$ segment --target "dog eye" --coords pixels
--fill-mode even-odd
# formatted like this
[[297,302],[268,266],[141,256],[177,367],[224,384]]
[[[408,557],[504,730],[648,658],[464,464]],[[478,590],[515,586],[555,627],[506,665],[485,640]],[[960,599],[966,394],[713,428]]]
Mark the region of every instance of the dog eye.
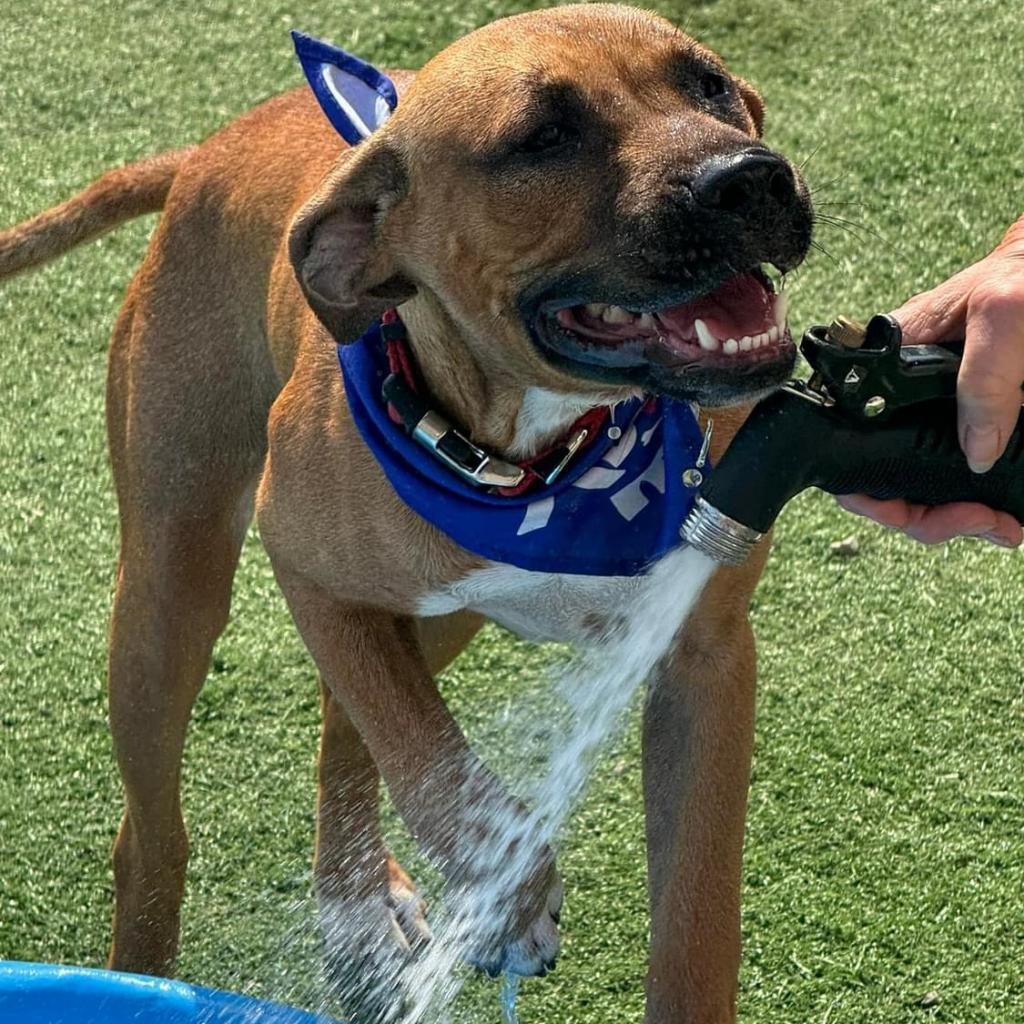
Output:
[[702,74],[699,81],[699,84],[703,97],[707,99],[716,99],[725,95],[729,90],[729,83],[725,76],[717,72],[709,71]]
[[517,147],[520,152],[535,154],[556,149],[575,140],[577,136],[573,129],[559,123],[548,123],[541,127],[529,136]]

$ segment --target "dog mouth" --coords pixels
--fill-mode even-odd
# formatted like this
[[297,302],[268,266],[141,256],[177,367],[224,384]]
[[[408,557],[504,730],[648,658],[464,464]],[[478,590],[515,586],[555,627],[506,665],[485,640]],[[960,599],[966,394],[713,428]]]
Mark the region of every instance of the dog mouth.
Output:
[[796,352],[787,322],[787,300],[784,291],[776,292],[772,279],[759,267],[726,279],[710,292],[681,303],[620,305],[607,302],[588,302],[539,312],[534,332],[543,347],[572,362],[609,370],[650,369],[694,375],[697,370],[759,376],[771,367],[783,364],[788,374]]

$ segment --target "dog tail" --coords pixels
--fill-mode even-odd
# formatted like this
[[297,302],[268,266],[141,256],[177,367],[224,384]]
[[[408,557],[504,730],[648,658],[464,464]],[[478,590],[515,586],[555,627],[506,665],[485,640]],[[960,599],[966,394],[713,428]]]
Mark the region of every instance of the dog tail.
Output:
[[0,280],[49,261],[78,245],[95,238],[133,218],[162,209],[177,172],[196,147],[188,147],[160,154],[107,172],[86,189],[66,201],[0,233]]

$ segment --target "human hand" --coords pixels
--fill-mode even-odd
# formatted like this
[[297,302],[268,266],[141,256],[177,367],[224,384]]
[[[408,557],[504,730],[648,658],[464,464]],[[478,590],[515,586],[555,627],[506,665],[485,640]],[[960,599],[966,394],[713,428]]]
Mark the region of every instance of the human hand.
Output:
[[[1024,379],[1024,217],[1019,218],[992,253],[931,290],[911,298],[892,314],[900,323],[906,344],[928,344],[961,337],[966,339],[957,388],[959,442],[973,472],[985,473],[1000,458],[1016,425],[1022,402],[1021,384]],[[1024,538],[1020,524],[1010,515],[973,503],[956,503],[929,508],[899,500],[879,501],[860,494],[839,497],[842,507],[873,519],[925,543],[938,543],[959,535],[980,536],[1002,546],[1017,547]]]

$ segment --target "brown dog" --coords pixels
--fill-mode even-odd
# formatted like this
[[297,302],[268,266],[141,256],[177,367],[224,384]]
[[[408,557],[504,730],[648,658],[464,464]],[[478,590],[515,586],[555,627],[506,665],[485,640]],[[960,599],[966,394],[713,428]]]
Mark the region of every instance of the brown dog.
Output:
[[[471,809],[519,813],[501,784],[480,766],[438,694],[432,677],[470,640],[485,614],[530,636],[577,640],[643,582],[607,579],[601,586],[486,562],[422,520],[398,498],[352,423],[342,391],[333,342],[354,339],[387,307],[398,306],[429,399],[481,447],[521,461],[560,437],[583,409],[653,392],[712,406],[747,403],[789,374],[794,350],[786,330],[729,340],[698,331],[688,307],[742,278],[749,293],[762,262],[787,270],[804,258],[812,217],[805,187],[788,163],[759,144],[762,103],[719,59],[659,18],[623,6],[585,5],[516,16],[475,32],[445,50],[416,75],[395,75],[403,96],[394,117],[356,150],[344,149],[305,88],[267,102],[203,144],[110,172],[78,197],[0,236],[0,276],[22,270],[143,212],[165,210],[115,326],[108,384],[109,438],[121,518],[121,549],[110,644],[110,717],[127,807],[114,852],[117,900],[111,965],[126,970],[165,974],[173,969],[188,844],[179,801],[180,758],[190,712],[227,615],[236,558],[256,500],[261,533],[294,617],[321,674],[324,708],[316,863],[317,892],[332,915],[328,938],[336,962],[355,962],[368,940],[406,950],[426,932],[415,890],[383,844],[376,820],[381,777],[411,829],[452,881],[465,881],[473,867],[454,840]],[[739,950],[739,877],[752,734],[755,654],[746,611],[765,553],[741,569],[719,571],[658,674],[645,712],[644,755],[652,926],[647,1021],[733,1021]],[[539,972],[556,955],[560,884],[550,855],[543,855],[525,880],[491,963]],[[383,1017],[380,979],[363,979],[347,992],[350,1012],[365,1020]],[[743,418],[740,409],[716,415],[715,455]]]

